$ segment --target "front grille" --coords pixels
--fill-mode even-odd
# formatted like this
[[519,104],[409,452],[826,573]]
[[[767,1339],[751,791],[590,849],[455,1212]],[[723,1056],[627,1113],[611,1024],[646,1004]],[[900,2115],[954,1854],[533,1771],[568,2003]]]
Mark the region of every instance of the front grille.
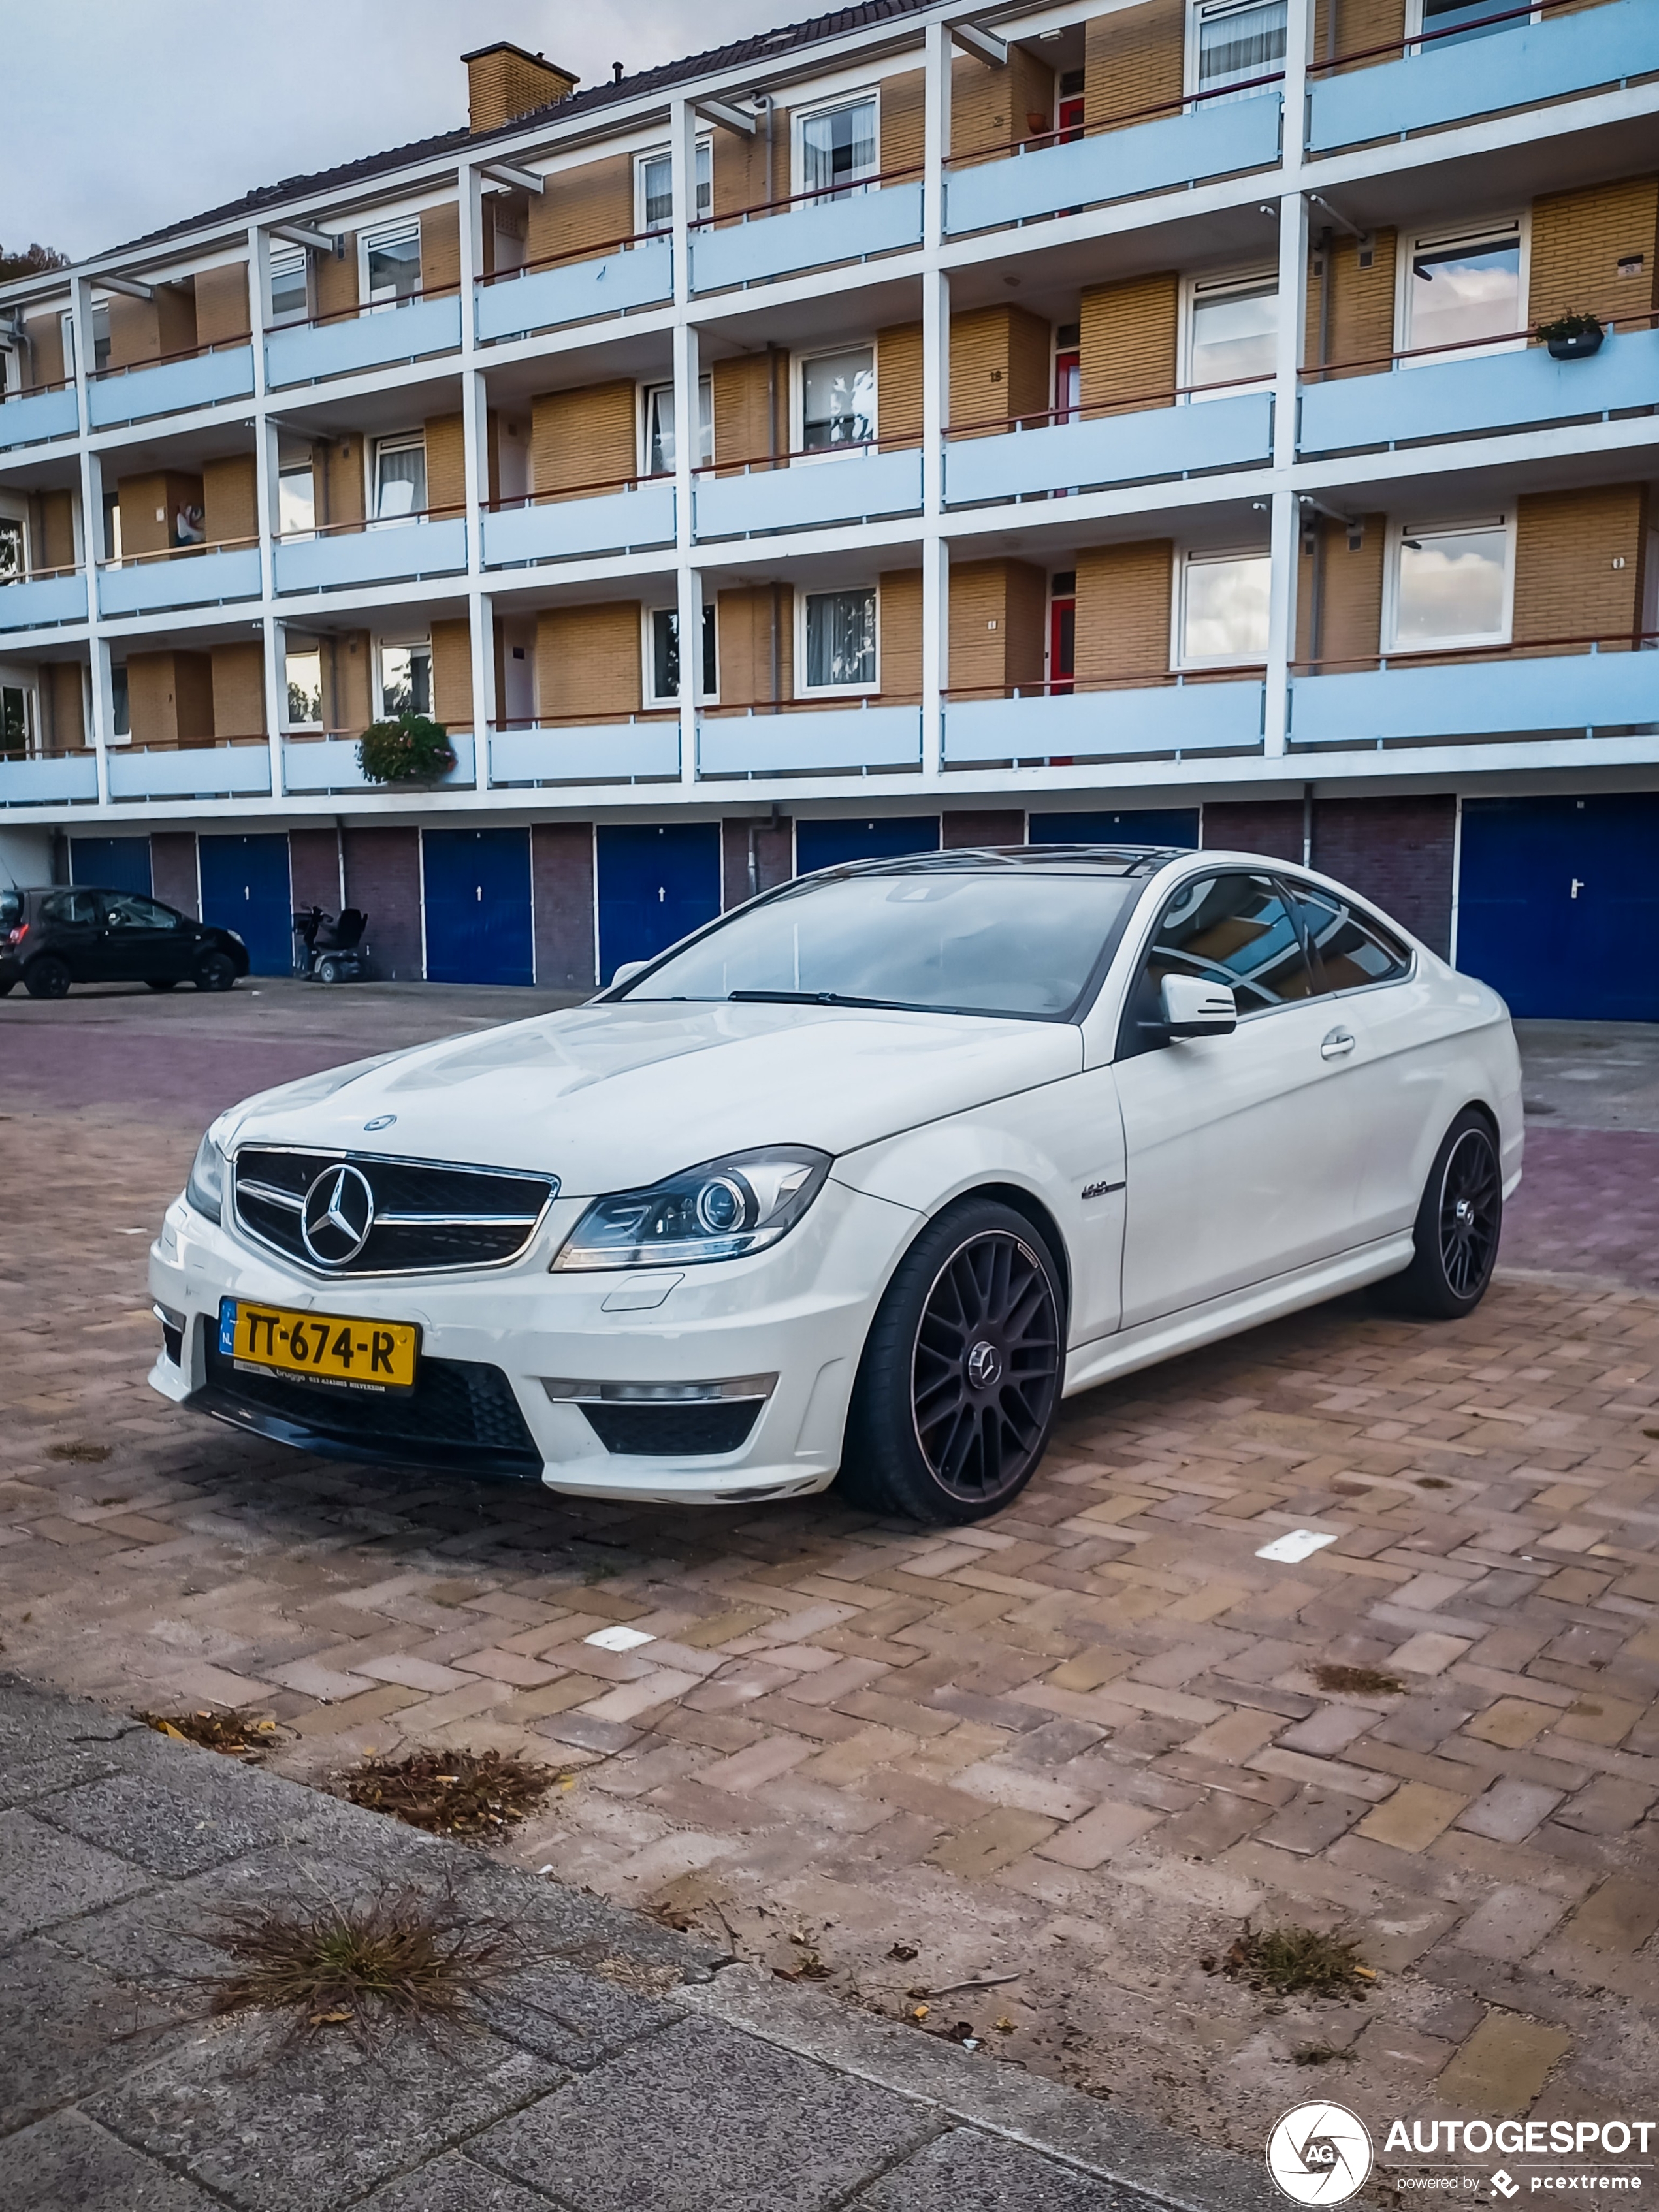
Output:
[[[247,1234],[313,1271],[337,1275],[403,1274],[501,1266],[523,1253],[558,1187],[557,1178],[516,1172],[428,1164],[345,1152],[250,1146],[237,1152],[234,1164],[235,1211]],[[362,1248],[348,1259],[335,1260],[325,1243],[313,1252],[301,1233],[306,1196],[320,1177],[343,1165],[357,1170],[367,1181],[374,1200],[374,1221]]]
[[196,1402],[281,1440],[332,1455],[404,1464],[539,1477],[543,1462],[510,1384],[501,1370],[486,1364],[423,1357],[412,1392],[381,1395],[332,1389],[326,1384],[241,1370],[220,1352],[211,1330],[205,1334],[206,1384]]
[[760,1399],[692,1403],[611,1402],[582,1404],[583,1413],[609,1453],[656,1457],[711,1455],[735,1451],[747,1440],[761,1409]]

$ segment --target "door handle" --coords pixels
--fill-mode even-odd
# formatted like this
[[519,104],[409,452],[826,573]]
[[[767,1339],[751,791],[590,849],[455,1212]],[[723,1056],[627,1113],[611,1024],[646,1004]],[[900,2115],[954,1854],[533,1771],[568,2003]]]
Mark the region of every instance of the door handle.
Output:
[[1339,1027],[1329,1031],[1322,1040],[1320,1048],[1322,1058],[1328,1060],[1345,1056],[1355,1048],[1356,1040],[1352,1032]]

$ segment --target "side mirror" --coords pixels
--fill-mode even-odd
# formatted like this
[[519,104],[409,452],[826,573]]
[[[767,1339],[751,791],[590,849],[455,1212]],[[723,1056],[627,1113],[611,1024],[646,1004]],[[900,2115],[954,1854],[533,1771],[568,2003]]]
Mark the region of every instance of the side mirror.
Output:
[[1162,985],[1164,1024],[1171,1040],[1231,1035],[1237,1029],[1237,1017],[1235,995],[1231,988],[1214,985],[1194,977],[1168,975]]
[[644,959],[620,963],[613,974],[611,984],[607,988],[615,988],[625,985],[646,970],[651,963]]

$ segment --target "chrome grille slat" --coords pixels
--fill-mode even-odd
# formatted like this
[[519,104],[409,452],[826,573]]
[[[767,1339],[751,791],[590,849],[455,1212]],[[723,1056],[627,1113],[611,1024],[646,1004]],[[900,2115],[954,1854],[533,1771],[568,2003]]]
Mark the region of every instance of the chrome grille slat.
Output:
[[[559,1188],[558,1178],[529,1172],[356,1152],[256,1145],[239,1149],[234,1160],[234,1219],[246,1236],[323,1278],[459,1272],[503,1267],[523,1256]],[[372,1227],[356,1255],[337,1265],[319,1258],[305,1240],[306,1196],[318,1180],[343,1166],[364,1178],[374,1200]]]

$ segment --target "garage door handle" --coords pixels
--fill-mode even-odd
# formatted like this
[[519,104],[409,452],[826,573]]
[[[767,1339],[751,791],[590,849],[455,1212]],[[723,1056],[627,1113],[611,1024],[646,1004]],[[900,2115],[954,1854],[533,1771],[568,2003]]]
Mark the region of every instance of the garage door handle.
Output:
[[1339,1027],[1328,1033],[1322,1042],[1321,1052],[1322,1059],[1332,1060],[1344,1056],[1355,1048],[1356,1040],[1353,1034]]

